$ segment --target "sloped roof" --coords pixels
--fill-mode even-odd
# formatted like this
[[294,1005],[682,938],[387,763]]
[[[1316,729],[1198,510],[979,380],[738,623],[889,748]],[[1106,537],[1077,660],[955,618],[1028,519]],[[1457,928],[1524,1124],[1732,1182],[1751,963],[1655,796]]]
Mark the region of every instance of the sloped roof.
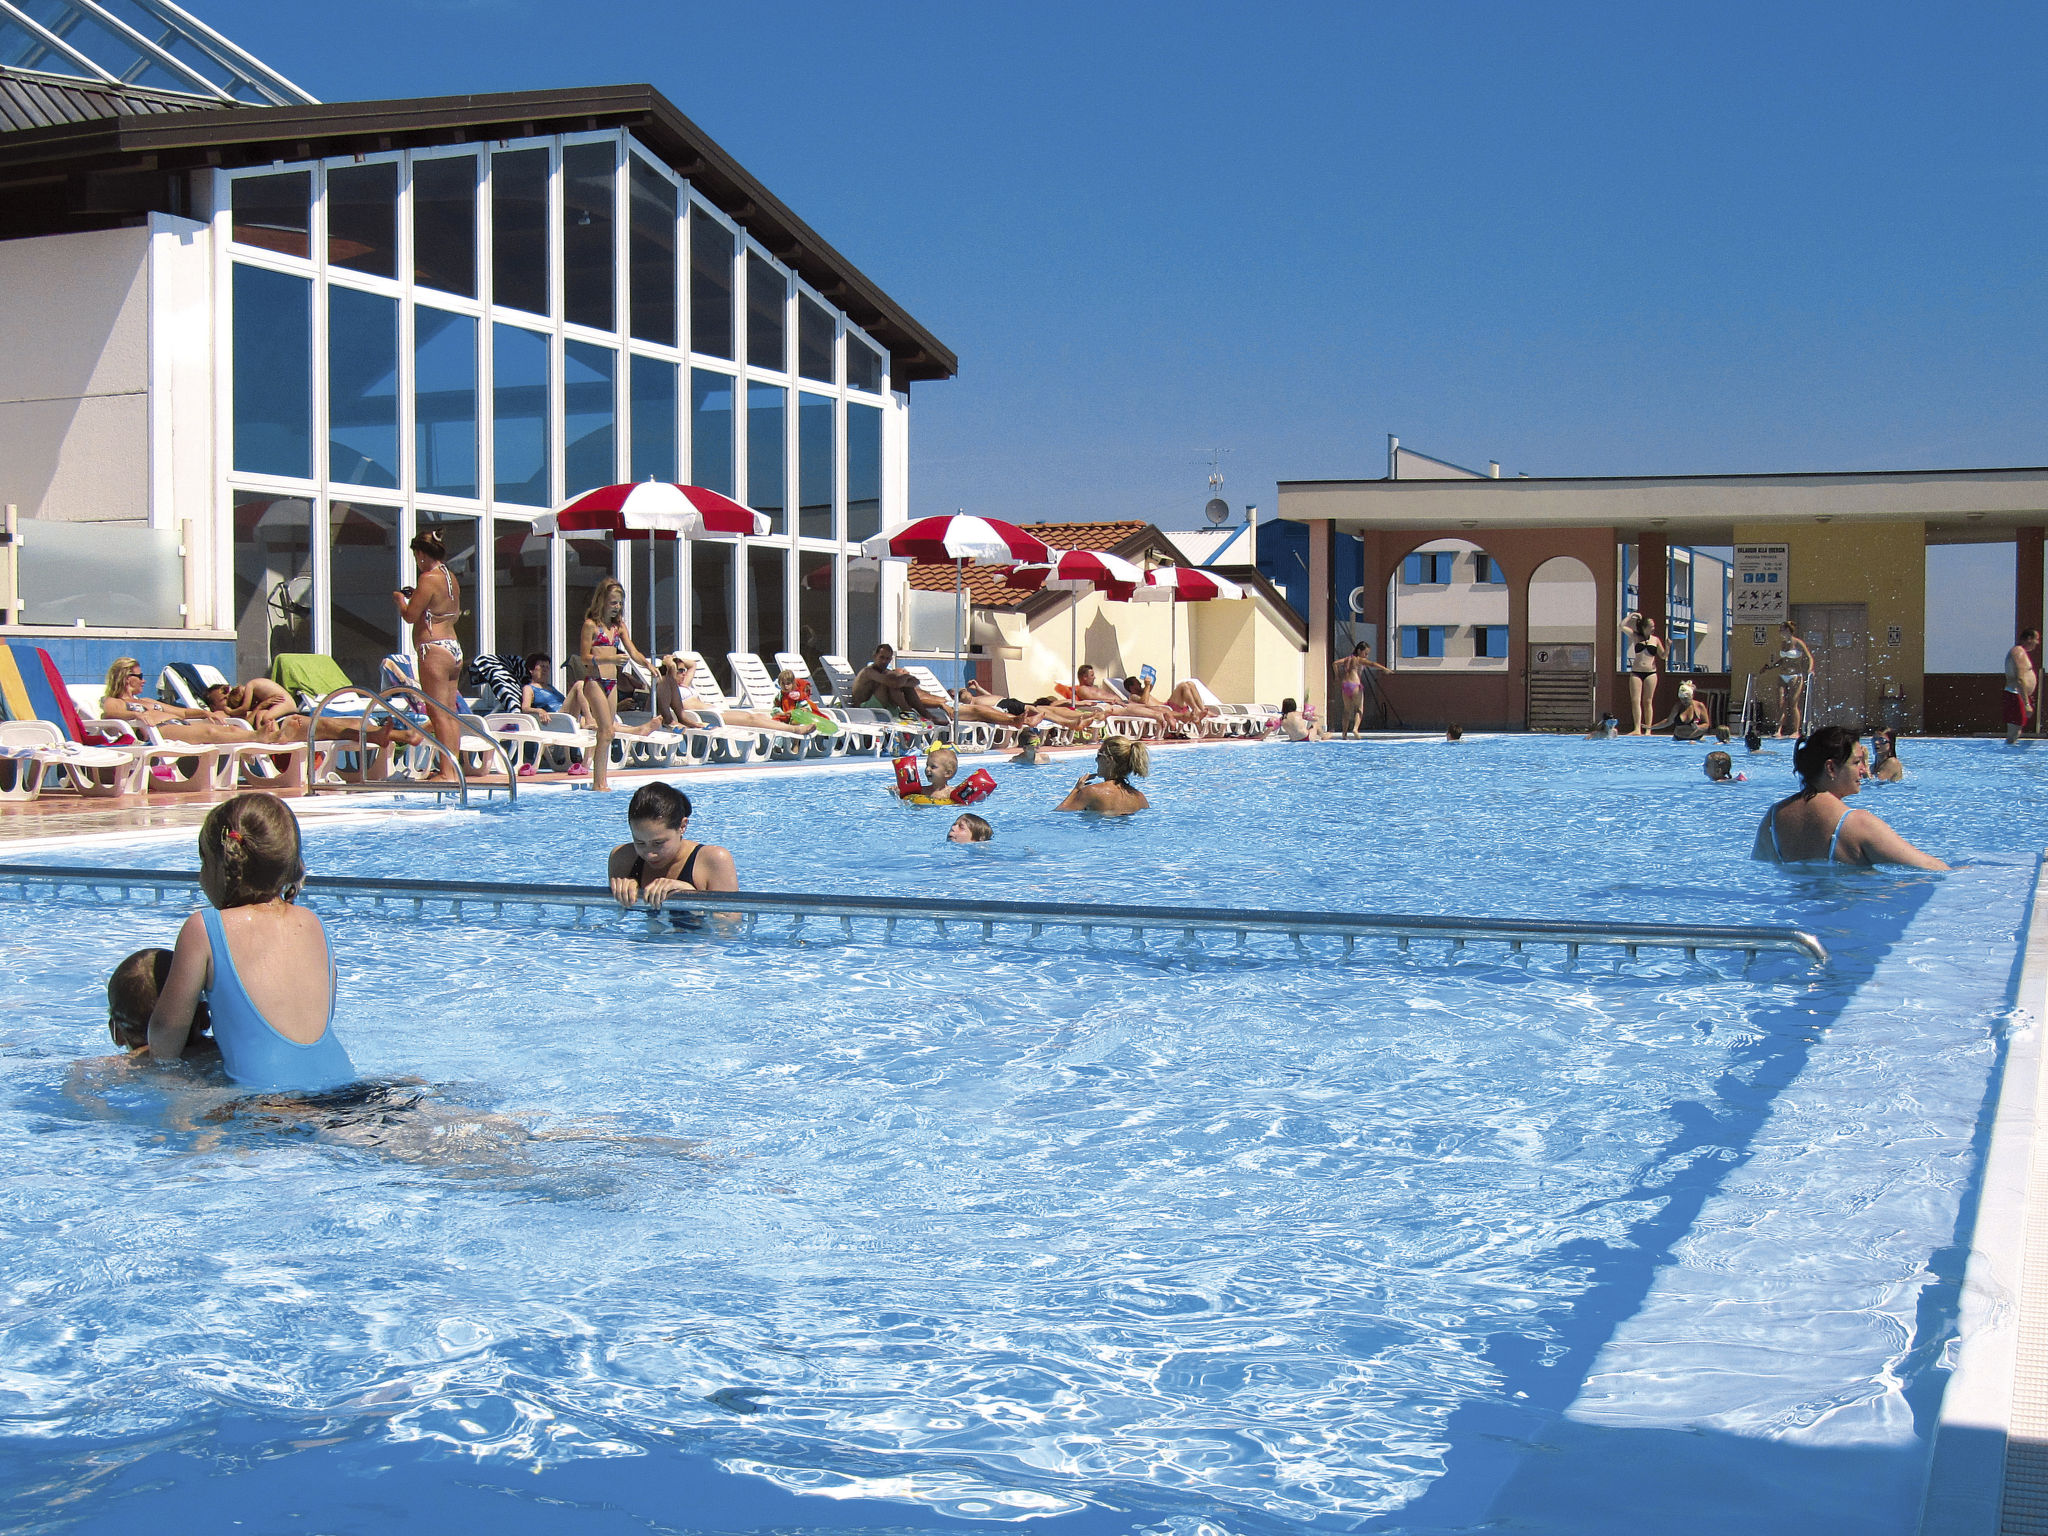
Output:
[[202,97],[125,85],[109,85],[51,74],[0,66],[0,132],[46,127],[118,117],[135,117],[185,112],[221,105]]
[[[1123,552],[1123,545],[1149,542],[1147,536],[1158,537],[1150,523],[1126,520],[1098,523],[1023,524],[1022,528],[1055,548]],[[1068,594],[1010,587],[1005,579],[1006,567],[966,567],[961,577],[971,606],[995,609],[1021,609],[1039,598],[1049,602]],[[955,569],[943,566],[911,566],[908,573],[908,583],[913,590],[951,593],[955,591]]]

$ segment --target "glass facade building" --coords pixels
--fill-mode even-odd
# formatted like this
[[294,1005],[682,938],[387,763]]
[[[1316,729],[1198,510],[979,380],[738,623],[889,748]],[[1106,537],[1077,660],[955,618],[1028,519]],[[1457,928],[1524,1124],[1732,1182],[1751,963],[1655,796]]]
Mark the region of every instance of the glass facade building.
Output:
[[[408,542],[422,528],[442,530],[464,595],[463,642],[470,651],[565,653],[596,583],[613,574],[626,585],[636,641],[648,652],[688,644],[720,667],[728,650],[864,653],[880,639],[884,605],[847,585],[848,560],[908,498],[899,482],[907,381],[892,384],[890,350],[623,127],[269,164],[214,173],[216,291],[227,296],[217,380],[236,671],[253,676],[283,650],[328,651],[366,682],[378,657],[408,640],[389,593],[412,579]],[[593,487],[649,478],[705,484],[767,513],[771,534],[731,545],[541,538],[531,528],[538,515]]]

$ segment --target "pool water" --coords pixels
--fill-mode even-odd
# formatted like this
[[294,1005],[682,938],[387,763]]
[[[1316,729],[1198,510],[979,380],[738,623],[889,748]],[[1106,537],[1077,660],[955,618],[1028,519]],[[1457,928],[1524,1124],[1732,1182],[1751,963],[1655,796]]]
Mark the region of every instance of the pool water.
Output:
[[[1049,1531],[1911,1531],[1952,1329],[1977,1161],[2008,1022],[2018,940],[2048,822],[2037,806],[2048,755],[1979,742],[1915,745],[1909,779],[1858,800],[1961,868],[1950,874],[1775,869],[1746,858],[1757,819],[1790,779],[1782,750],[1745,762],[1756,783],[1714,789],[1690,746],[1498,737],[1457,743],[1228,746],[1159,754],[1149,814],[1105,823],[1050,812],[1084,764],[997,769],[993,844],[947,845],[948,813],[891,804],[886,770],[692,779],[693,834],[728,845],[752,889],[1801,925],[1834,953],[1824,973],[1786,957],[1618,957],[1424,944],[1230,955],[926,934],[652,936],[640,919],[588,928],[333,915],[344,1040],[367,1075],[427,1084],[322,1117],[255,1108],[219,1079],[106,1058],[103,976],[125,952],[172,936],[175,912],[1,903],[0,1527],[94,1533],[153,1520],[184,1531],[963,1530],[1016,1521]],[[624,823],[625,795],[533,795],[514,811],[308,832],[316,872],[595,883]],[[49,862],[193,868],[185,841],[51,852]]]

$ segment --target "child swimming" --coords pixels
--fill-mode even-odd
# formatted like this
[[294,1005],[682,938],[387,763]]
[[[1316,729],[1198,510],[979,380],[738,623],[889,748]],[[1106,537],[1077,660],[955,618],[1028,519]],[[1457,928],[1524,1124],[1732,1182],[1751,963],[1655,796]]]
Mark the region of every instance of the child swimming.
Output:
[[954,843],[977,843],[992,840],[994,829],[988,821],[974,813],[964,813],[948,828],[947,841]]
[[[107,981],[108,1029],[113,1043],[129,1052],[148,1049],[148,1024],[173,964],[173,952],[160,946],[134,952],[117,965]],[[210,1036],[210,1016],[206,1003],[197,1004],[184,1054],[186,1060],[200,1054],[217,1054]]]
[[145,1029],[149,1055],[171,1062],[185,1054],[202,1000],[209,1005],[212,1031],[229,1077],[240,1084],[270,1092],[320,1092],[354,1081],[356,1068],[331,1027],[335,998],[333,958],[319,917],[293,904],[305,877],[297,819],[282,801],[267,793],[249,791],[214,806],[199,834],[200,884],[211,905],[194,912],[181,927],[171,965]]

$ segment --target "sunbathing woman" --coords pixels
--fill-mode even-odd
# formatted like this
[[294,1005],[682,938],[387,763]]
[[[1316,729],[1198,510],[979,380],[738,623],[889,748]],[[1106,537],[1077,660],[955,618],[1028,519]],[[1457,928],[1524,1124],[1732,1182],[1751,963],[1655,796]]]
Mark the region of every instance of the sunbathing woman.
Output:
[[786,722],[770,712],[740,708],[731,708],[703,697],[694,686],[699,663],[679,654],[664,662],[662,685],[657,692],[657,708],[665,713],[671,711],[680,716],[683,724],[700,725],[705,723],[694,712],[700,709],[713,710],[724,725],[745,729],[774,731],[807,736],[817,729],[815,725]]
[[727,848],[691,840],[687,830],[692,807],[687,794],[662,781],[640,786],[629,803],[628,818],[632,842],[613,849],[607,869],[610,888],[622,907],[643,904],[658,908],[669,895],[681,891],[736,891],[736,868]]
[[1096,773],[1082,777],[1056,811],[1088,811],[1107,816],[1122,816],[1150,807],[1148,798],[1128,782],[1132,776],[1144,777],[1149,774],[1148,754],[1145,745],[1122,737],[1109,737],[1100,744],[1096,757]]
[[1854,730],[1828,725],[1811,733],[1794,751],[1793,764],[1803,786],[1799,792],[1774,806],[1758,827],[1752,857],[1777,863],[1824,862],[1863,865],[1890,863],[1931,870],[1946,870],[1950,866],[1916,848],[1875,815],[1849,807],[1845,801],[1857,793],[1868,770],[1867,753]]
[[276,742],[279,738],[275,724],[255,729],[233,719],[227,712],[190,708],[143,697],[144,676],[135,658],[121,657],[114,662],[107,673],[101,705],[102,717],[129,722],[155,732],[165,741],[198,744],[246,744],[252,741]]
[[1199,734],[1200,723],[1218,712],[1205,703],[1189,681],[1180,682],[1161,706],[1152,696],[1150,683],[1139,676],[1125,679],[1125,687],[1134,705],[1159,707],[1166,711],[1170,727],[1190,736]]

